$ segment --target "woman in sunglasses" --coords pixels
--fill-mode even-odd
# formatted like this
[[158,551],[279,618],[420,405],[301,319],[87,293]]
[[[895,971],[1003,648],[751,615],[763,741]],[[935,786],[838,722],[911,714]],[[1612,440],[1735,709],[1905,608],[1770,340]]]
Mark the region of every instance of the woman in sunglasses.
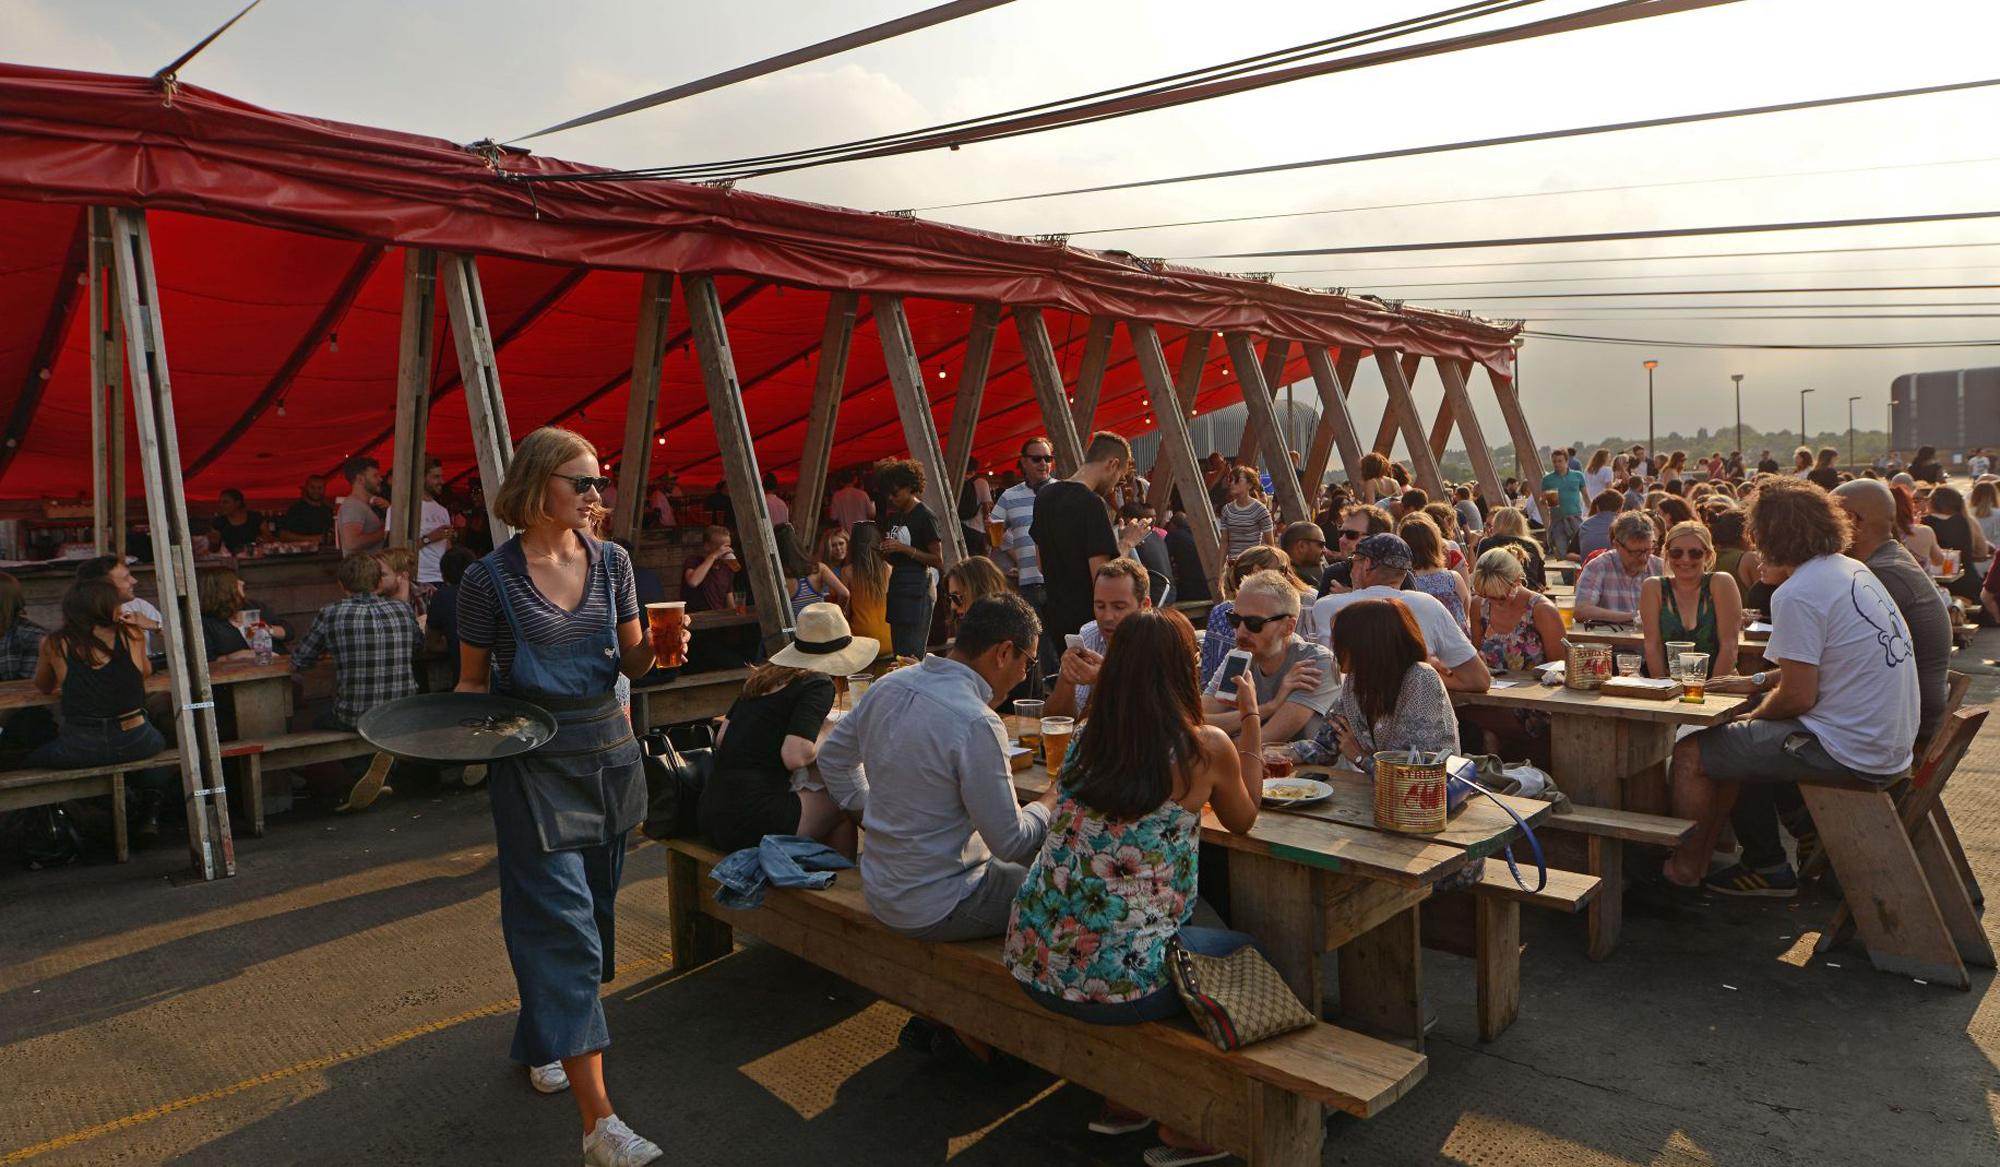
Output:
[[589,537],[606,486],[596,449],[578,433],[546,426],[528,435],[518,446],[493,505],[498,518],[521,532],[467,569],[460,583],[461,692],[506,694],[533,702],[555,715],[558,732],[543,750],[490,763],[488,787],[496,833],[502,928],[522,1001],[511,1052],[540,1093],[571,1092],[581,1116],[585,1167],[626,1167],[659,1159],[662,1150],[617,1119],[606,1091],[601,1052],[609,1041],[598,988],[614,976],[613,913],[628,832],[644,818],[647,803],[639,746],[615,693],[618,677],[638,678],[654,667],[654,651],[641,623],[632,565],[621,547]]
[[957,624],[974,602],[987,596],[1002,594],[1008,590],[1006,579],[994,562],[983,556],[971,556],[960,561],[947,571],[945,578],[945,593],[950,612],[952,630],[955,635]]
[[1742,601],[1735,577],[1714,570],[1716,554],[1709,528],[1698,522],[1680,522],[1671,528],[1664,543],[1665,575],[1646,579],[1641,591],[1640,612],[1649,676],[1668,677],[1665,643],[1669,641],[1692,641],[1696,651],[1710,654],[1711,676],[1728,676],[1735,672]]

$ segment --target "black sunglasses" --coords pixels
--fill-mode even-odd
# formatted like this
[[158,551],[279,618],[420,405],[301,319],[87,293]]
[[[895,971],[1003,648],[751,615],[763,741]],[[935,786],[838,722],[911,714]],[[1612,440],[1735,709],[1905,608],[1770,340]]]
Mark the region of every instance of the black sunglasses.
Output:
[[1348,530],[1342,530],[1339,534],[1340,541],[1356,540],[1363,537],[1362,533]]
[[595,491],[601,495],[612,485],[612,478],[597,476],[575,476],[556,474],[551,477],[569,482],[579,495]]
[[1021,458],[1025,461],[1041,464],[1049,463],[1053,461],[1053,455],[1044,455],[1024,454]]
[[1284,615],[1258,616],[1247,616],[1232,610],[1224,617],[1232,628],[1247,628],[1253,633],[1259,633],[1270,623],[1288,618]]
[[961,605],[966,603],[968,598],[965,594],[957,591],[947,591],[947,600],[954,605]]

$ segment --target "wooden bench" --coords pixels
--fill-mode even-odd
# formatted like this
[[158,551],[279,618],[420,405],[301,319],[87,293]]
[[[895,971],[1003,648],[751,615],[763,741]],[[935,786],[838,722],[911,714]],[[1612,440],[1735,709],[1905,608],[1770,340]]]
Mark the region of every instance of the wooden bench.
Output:
[[1425,1075],[1428,1060],[1418,1053],[1324,1023],[1234,1052],[1220,1051],[1188,1024],[1102,1026],[1071,1020],[1043,1009],[1028,998],[1001,962],[1001,939],[944,945],[908,939],[880,926],[865,906],[858,872],[846,871],[825,891],[771,890],[760,909],[738,912],[714,903],[707,871],[721,855],[688,839],[668,842],[669,904],[675,972],[684,972],[729,954],[736,927],[855,983],[873,993],[1240,1156],[1255,1167],[1319,1167],[1323,1140],[1322,1105],[1369,1118],[1402,1096]]
[[[1585,872],[1620,890],[1623,886],[1623,844],[1631,843],[1672,849],[1681,843],[1697,824],[1691,820],[1620,810],[1572,805],[1566,812],[1551,815],[1540,825],[1545,832],[1582,836],[1585,842]],[[1590,904],[1587,918],[1588,953],[1592,960],[1604,960],[1613,952],[1622,923],[1622,896],[1614,894],[1595,897]]]
[[688,674],[666,682],[634,688],[631,694],[634,724],[642,734],[658,726],[708,720],[725,715],[739,694],[752,669],[746,667]]
[[[1520,1002],[1520,909],[1523,904],[1574,914],[1596,897],[1603,883],[1597,876],[1549,868],[1546,886],[1533,893],[1517,884],[1503,859],[1485,858],[1478,883],[1465,895],[1433,896],[1421,906],[1421,937],[1425,947],[1471,958],[1475,963],[1477,1032],[1481,1041],[1494,1041],[1518,1018]],[[1523,866],[1523,878],[1534,880],[1531,868]]]
[[[168,750],[142,760],[80,769],[25,769],[0,772],[0,811],[30,808],[81,798],[109,796],[115,861],[122,863],[129,860],[129,836],[125,802],[125,775],[135,771],[158,768],[178,769],[181,762],[178,750]],[[242,784],[254,836],[264,834],[263,801],[258,757],[262,748],[258,742],[223,742],[221,756],[225,759],[239,758],[245,761]]]

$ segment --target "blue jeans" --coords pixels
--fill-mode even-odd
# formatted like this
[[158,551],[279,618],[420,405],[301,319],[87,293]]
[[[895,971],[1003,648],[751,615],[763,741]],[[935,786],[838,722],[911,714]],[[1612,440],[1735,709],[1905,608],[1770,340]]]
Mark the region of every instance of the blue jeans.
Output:
[[[1053,1012],[1092,1024],[1128,1025],[1172,1019],[1186,1013],[1186,1007],[1170,980],[1160,988],[1140,998],[1118,1003],[1081,1002],[1067,1000],[1034,986],[1023,984],[1023,989],[1036,1003]],[[1216,957],[1227,956],[1256,943],[1250,935],[1232,930],[1187,926],[1179,931],[1179,941],[1190,953]]]
[[[119,718],[66,717],[57,737],[38,746],[27,758],[27,765],[34,768],[81,769],[146,759],[167,748],[162,733],[147,720],[127,731],[118,727]],[[135,792],[164,798],[174,789],[176,772],[173,768],[154,768],[131,773],[127,784]]]

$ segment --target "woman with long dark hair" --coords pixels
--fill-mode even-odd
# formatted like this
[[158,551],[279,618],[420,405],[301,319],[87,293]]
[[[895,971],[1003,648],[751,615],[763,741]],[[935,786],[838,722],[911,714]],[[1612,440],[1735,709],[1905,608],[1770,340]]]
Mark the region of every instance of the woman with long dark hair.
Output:
[[891,568],[881,551],[882,535],[880,527],[872,519],[856,522],[851,532],[847,561],[841,571],[841,578],[849,593],[847,609],[854,634],[876,640],[885,649],[890,645],[892,633],[886,615],[887,595]]
[[1335,618],[1333,635],[1344,682],[1323,730],[1308,757],[1337,754],[1370,773],[1377,751],[1414,749],[1428,753],[1459,750],[1458,724],[1440,674],[1428,665],[1425,641],[1415,617],[1399,599],[1369,599],[1344,606]]
[[[1056,779],[1060,792],[1043,846],[1013,903],[1004,960],[1031,999],[1049,1010],[1095,1024],[1129,1024],[1168,1019],[1185,1011],[1168,973],[1167,956],[1174,941],[1196,953],[1227,955],[1253,942],[1247,934],[1190,926],[1196,895],[1201,811],[1208,805],[1231,832],[1246,833],[1256,820],[1262,787],[1261,729],[1254,684],[1245,676],[1236,681],[1243,726],[1234,742],[1221,730],[1204,724],[1195,677],[1193,629],[1177,611],[1146,609],[1126,617],[1114,632],[1091,697],[1089,726],[1076,737]],[[1191,1138],[1162,1128],[1161,1140],[1182,1154],[1200,1152]],[[1132,1121],[1128,1113],[1113,1111],[1099,1121]]]
[[641,623],[631,562],[622,548],[586,535],[601,515],[603,491],[609,486],[594,446],[573,431],[544,426],[521,440],[493,503],[497,518],[520,532],[468,569],[461,580],[458,619],[461,660],[459,692],[497,692],[531,701],[555,715],[558,731],[542,750],[490,763],[488,786],[496,834],[502,927],[521,1000],[511,1054],[541,1093],[571,1092],[582,1120],[585,1167],[640,1167],[663,1153],[616,1117],[605,1086],[602,1049],[610,1042],[598,990],[615,975],[614,909],[628,833],[647,812],[640,748],[617,695],[617,677],[638,678],[655,666],[654,652]]
[[793,587],[790,599],[795,620],[808,606],[817,603],[841,604],[847,601],[847,590],[834,568],[822,561],[807,558],[796,530],[789,522],[774,527],[774,541],[782,569]]
[[[61,625],[43,639],[33,681],[44,694],[60,693],[61,726],[55,738],[35,747],[26,764],[36,768],[76,769],[143,760],[166,749],[164,738],[146,717],[144,681],[153,672],[145,650],[145,631],[119,619],[120,594],[110,581],[102,578],[75,582],[63,595]],[[175,772],[169,768],[139,771],[128,780],[138,808],[133,833],[146,838],[156,833]]]
[[1958,551],[1961,572],[1958,578],[1945,586],[1950,593],[1978,604],[1986,564],[1992,554],[1981,529],[1970,521],[1964,496],[1955,487],[1938,486],[1929,498],[1929,510],[1921,522],[1933,532],[1939,549]]

